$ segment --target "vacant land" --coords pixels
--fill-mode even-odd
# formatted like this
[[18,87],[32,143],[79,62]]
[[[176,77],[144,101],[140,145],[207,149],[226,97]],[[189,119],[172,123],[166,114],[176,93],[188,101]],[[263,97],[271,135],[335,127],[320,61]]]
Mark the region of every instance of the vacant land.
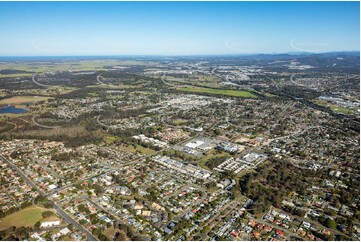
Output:
[[206,162],[213,158],[225,156],[231,156],[228,153],[223,151],[219,153],[219,152],[215,150],[210,150],[212,151],[207,152],[206,156],[205,156],[201,159],[199,161],[198,165],[203,168],[208,170],[212,170],[206,164]]
[[15,97],[8,98],[1,100],[0,101],[0,105],[14,104],[29,103],[37,102],[49,99],[49,97],[39,96],[13,96]]
[[247,91],[236,90],[224,89],[205,88],[199,87],[189,86],[185,86],[187,87],[181,87],[177,88],[177,90],[189,92],[214,94],[230,96],[248,98],[257,98],[257,96]]
[[155,153],[155,150],[141,146],[142,145],[135,145],[135,149],[134,146],[130,145],[121,145],[120,148],[121,149],[128,152],[134,153],[139,152],[143,154],[147,155]]
[[122,230],[111,227],[109,228],[107,228],[104,232],[104,234],[110,239],[108,240],[113,240],[113,239],[116,234],[116,233],[120,233],[122,235],[114,239],[118,239],[118,241],[120,237],[123,240],[128,241],[132,240],[128,237],[127,237],[126,233],[123,231]]
[[42,220],[42,213],[46,211],[55,211],[47,209],[33,206],[31,206],[26,208],[15,213],[9,215],[1,219],[0,226],[0,231],[8,228],[12,226],[21,227],[23,226],[28,227],[32,226],[37,222],[41,220]]

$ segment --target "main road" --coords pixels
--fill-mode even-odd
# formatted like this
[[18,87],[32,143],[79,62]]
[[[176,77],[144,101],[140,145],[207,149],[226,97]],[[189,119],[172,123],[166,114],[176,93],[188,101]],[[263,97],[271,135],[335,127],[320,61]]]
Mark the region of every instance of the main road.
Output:
[[[85,233],[90,241],[94,241],[99,240],[95,237],[87,230],[78,223],[71,217],[60,207],[57,204],[53,203],[53,207],[57,212],[58,215],[62,217],[65,221],[71,224],[75,227],[79,229],[81,231]],[[17,172],[20,176],[28,185],[37,190],[37,191],[40,195],[45,196],[45,193],[19,169],[18,167],[1,155],[0,154],[0,159],[4,162],[8,164],[11,168]]]
[[44,87],[59,87],[59,85],[52,85],[39,83],[39,82],[35,80],[35,76],[38,74],[34,74],[32,77],[32,79],[33,83],[39,86]]

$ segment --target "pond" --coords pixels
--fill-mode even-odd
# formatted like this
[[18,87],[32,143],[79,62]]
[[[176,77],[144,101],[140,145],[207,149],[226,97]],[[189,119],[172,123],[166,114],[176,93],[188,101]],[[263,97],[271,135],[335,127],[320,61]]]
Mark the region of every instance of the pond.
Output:
[[24,113],[29,111],[26,110],[21,108],[17,108],[9,105],[9,106],[4,107],[0,108],[0,114],[8,113],[15,114],[19,114]]

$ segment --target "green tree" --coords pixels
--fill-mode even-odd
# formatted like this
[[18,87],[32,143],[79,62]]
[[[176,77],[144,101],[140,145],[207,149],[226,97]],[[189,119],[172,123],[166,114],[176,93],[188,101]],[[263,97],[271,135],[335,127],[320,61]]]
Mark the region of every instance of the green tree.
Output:
[[326,221],[326,225],[328,228],[335,229],[337,228],[337,224],[333,219],[329,218],[327,218]]

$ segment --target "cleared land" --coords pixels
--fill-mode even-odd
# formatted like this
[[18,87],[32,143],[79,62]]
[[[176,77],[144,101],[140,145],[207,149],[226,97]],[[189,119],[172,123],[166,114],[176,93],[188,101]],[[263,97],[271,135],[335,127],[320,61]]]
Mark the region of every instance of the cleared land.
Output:
[[24,226],[25,227],[30,227],[34,225],[38,221],[42,220],[42,213],[46,211],[55,211],[47,209],[34,206],[31,206],[9,215],[1,219],[0,226],[0,231],[8,228],[12,226],[20,227]]
[[212,158],[214,158],[224,156],[231,156],[228,153],[223,151],[220,153],[214,150],[210,150],[212,151],[207,152],[206,156],[205,156],[199,160],[198,165],[199,166],[205,169],[210,170],[211,170],[206,164],[206,162],[210,160]]
[[15,97],[8,98],[1,100],[0,101],[0,105],[14,104],[29,103],[37,102],[49,99],[49,97],[39,96],[13,96]]
[[200,87],[189,86],[185,87],[181,87],[177,88],[177,90],[189,92],[202,93],[206,93],[220,95],[232,96],[236,97],[251,98],[257,98],[257,96],[247,91],[236,90],[224,89],[204,88]]
[[143,154],[147,155],[155,153],[156,151],[152,149],[144,147],[140,145],[136,145],[135,148],[131,145],[121,145],[120,148],[121,149],[125,151],[133,153],[140,152]]

